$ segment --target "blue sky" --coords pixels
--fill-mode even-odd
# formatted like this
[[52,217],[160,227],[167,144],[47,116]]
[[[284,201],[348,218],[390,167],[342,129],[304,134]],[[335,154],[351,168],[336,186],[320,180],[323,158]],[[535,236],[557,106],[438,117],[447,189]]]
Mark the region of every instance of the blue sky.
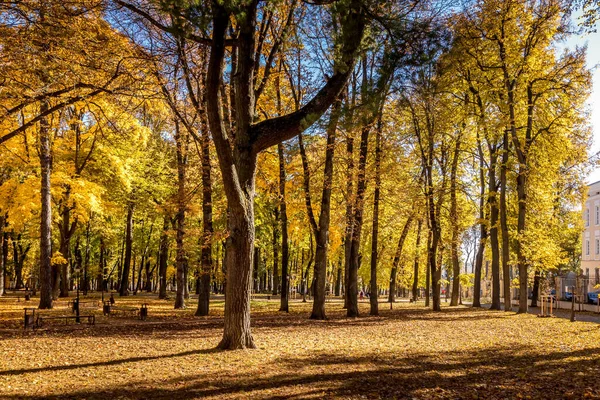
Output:
[[[593,90],[589,100],[589,105],[591,112],[591,121],[593,132],[594,142],[589,150],[590,155],[600,151],[600,68],[597,66],[600,65],[600,32],[587,34],[575,35],[570,38],[566,44],[569,47],[573,47],[576,45],[582,45],[587,44],[588,48],[587,61],[588,68],[592,69],[593,75]],[[600,181],[600,167],[596,167],[590,174],[587,179],[588,183]]]

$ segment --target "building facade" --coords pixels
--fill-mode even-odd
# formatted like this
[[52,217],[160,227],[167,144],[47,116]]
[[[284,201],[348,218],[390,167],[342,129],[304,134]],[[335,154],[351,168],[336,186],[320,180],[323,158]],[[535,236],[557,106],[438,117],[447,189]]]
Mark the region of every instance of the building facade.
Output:
[[588,185],[588,197],[583,209],[584,229],[582,240],[582,263],[581,261],[582,273],[587,277],[589,277],[588,290],[592,290],[595,285],[600,283],[600,181]]

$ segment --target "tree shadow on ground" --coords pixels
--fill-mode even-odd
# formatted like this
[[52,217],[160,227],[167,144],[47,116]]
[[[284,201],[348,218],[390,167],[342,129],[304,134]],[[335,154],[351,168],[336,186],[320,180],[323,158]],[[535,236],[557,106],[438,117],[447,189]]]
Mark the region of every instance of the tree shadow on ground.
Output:
[[[578,351],[557,351],[544,354],[528,353],[526,348],[495,348],[467,352],[447,352],[442,356],[426,353],[404,357],[398,354],[375,354],[356,357],[339,355],[334,353],[321,356],[318,360],[302,357],[280,360],[283,366],[276,374],[261,376],[242,374],[226,377],[201,374],[173,379],[156,384],[152,376],[145,381],[132,382],[129,386],[77,391],[50,396],[28,396],[32,399],[78,398],[95,399],[119,398],[136,399],[184,399],[210,397],[230,397],[271,399],[288,398],[348,398],[363,395],[367,398],[475,398],[496,399],[529,396],[533,398],[554,398],[600,396],[600,390],[596,384],[595,372],[600,364],[600,347]],[[16,395],[4,397],[8,399],[22,398]],[[164,357],[181,356],[177,354]]]

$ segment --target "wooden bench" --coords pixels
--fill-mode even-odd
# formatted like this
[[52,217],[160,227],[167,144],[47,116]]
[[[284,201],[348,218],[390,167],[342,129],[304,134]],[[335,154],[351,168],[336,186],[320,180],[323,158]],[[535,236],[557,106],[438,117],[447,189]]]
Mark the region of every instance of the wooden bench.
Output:
[[[79,304],[79,308],[97,308],[101,305],[101,301],[97,300],[91,300],[81,301],[80,299]],[[67,305],[68,308],[71,308],[73,314],[76,312],[76,306],[74,305],[78,302],[75,300],[70,300]]]
[[58,321],[64,320],[66,326],[69,320],[75,320],[77,323],[77,319],[79,319],[79,323],[81,323],[81,319],[87,320],[87,325],[95,325],[95,315],[87,315],[73,316],[69,315],[63,316],[65,315],[59,316],[48,316],[38,315],[35,325],[36,328],[40,328],[44,325],[44,321],[51,320],[60,320]]
[[135,307],[119,306],[115,306],[108,301],[105,301],[103,307],[103,314],[109,316],[114,312],[121,312],[125,313],[129,312],[133,313],[142,320],[146,320],[148,313],[148,308],[146,303],[142,304],[140,308]]

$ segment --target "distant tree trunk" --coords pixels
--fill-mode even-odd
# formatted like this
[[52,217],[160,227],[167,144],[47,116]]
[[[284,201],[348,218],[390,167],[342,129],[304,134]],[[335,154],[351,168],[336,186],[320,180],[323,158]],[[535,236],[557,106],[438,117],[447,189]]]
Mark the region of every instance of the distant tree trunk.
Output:
[[485,212],[485,183],[486,185],[485,177],[483,151],[479,137],[477,140],[478,152],[480,163],[479,173],[480,183],[479,213],[480,231],[479,245],[476,256],[475,265],[474,282],[473,307],[481,307],[481,279],[485,248],[488,235]]
[[508,312],[512,311],[511,294],[511,288],[510,269],[509,260],[510,262],[509,235],[507,217],[507,199],[506,195],[507,177],[508,162],[510,146],[508,131],[505,130],[503,141],[502,163],[500,173],[500,220],[502,239],[502,265],[504,296],[504,310]]
[[422,225],[422,219],[419,218],[418,223],[417,229],[417,233],[415,247],[415,252],[413,274],[413,282],[412,291],[413,301],[416,302],[418,297],[418,288],[419,270],[420,248],[421,235]]
[[159,299],[166,299],[167,295],[167,275],[168,258],[169,248],[168,234],[169,224],[169,217],[165,214],[163,222],[163,229],[160,236],[159,253]]
[[496,176],[497,152],[495,145],[489,145],[490,159],[488,170],[488,183],[489,187],[488,192],[488,201],[490,208],[490,242],[492,257],[492,303],[490,309],[495,310],[500,310],[500,271],[498,225],[498,220],[499,214],[497,198],[497,188],[498,188]]
[[[40,298],[39,309],[50,309],[53,307],[52,300],[52,285],[53,267],[51,263],[52,251],[52,216],[51,181],[52,157],[50,137],[50,127],[47,117],[40,118],[39,137],[39,155],[41,171],[41,193],[40,228]],[[40,115],[46,113],[49,109],[49,103],[43,99],[40,103]]]
[[274,214],[273,235],[272,239],[273,259],[273,276],[272,295],[275,296],[278,294],[279,284],[279,269],[278,271],[279,263],[279,236],[280,222],[279,207],[276,206],[274,209]]
[[98,272],[97,276],[96,291],[105,291],[105,279],[106,273],[104,269],[105,267],[105,249],[104,238],[100,235],[99,253]]
[[[375,187],[373,205],[372,236],[371,244],[370,277],[370,315],[376,316],[379,315],[378,310],[378,294],[377,273],[378,249],[379,208],[381,177],[381,133],[382,127],[381,112],[378,118],[376,133],[375,164]],[[394,293],[395,291],[395,275],[394,277]]]
[[8,236],[6,231],[5,233],[6,219],[6,215],[0,209],[0,296],[4,296],[5,282],[5,275],[8,256]]
[[282,238],[281,247],[281,259],[282,263],[281,274],[281,300],[280,311],[289,312],[288,299],[289,295],[288,280],[289,246],[288,241],[288,225],[286,204],[285,191],[286,176],[285,167],[284,149],[282,143],[278,143],[279,168],[280,214]]
[[334,296],[339,297],[341,293],[342,279],[343,272],[342,259],[340,258],[337,271],[335,287]]
[[536,269],[535,273],[534,274],[534,281],[532,291],[531,307],[537,307],[537,301],[539,293],[540,279],[541,278],[540,271]]
[[[411,214],[408,218],[404,226],[397,244],[396,252],[393,260],[390,279],[389,294],[389,302],[395,302],[396,290],[396,282],[397,272],[400,261],[402,254],[403,246],[411,226],[412,222],[414,218],[414,214]],[[413,292],[416,292],[416,288],[413,282]],[[418,262],[417,267],[418,269]],[[417,273],[418,276],[418,270]]]
[[[425,301],[425,306],[429,308],[430,300],[431,276],[431,269],[429,265],[430,260],[428,255],[428,262],[426,266],[426,281],[425,296],[426,294]],[[427,248],[429,252],[431,245],[432,238],[432,234],[431,230],[428,230],[428,235]]]
[[120,296],[129,296],[129,279],[131,263],[132,253],[132,239],[133,219],[133,215],[135,206],[133,202],[129,202],[127,208],[126,230],[125,245],[125,253],[123,265],[122,275],[119,290]]

